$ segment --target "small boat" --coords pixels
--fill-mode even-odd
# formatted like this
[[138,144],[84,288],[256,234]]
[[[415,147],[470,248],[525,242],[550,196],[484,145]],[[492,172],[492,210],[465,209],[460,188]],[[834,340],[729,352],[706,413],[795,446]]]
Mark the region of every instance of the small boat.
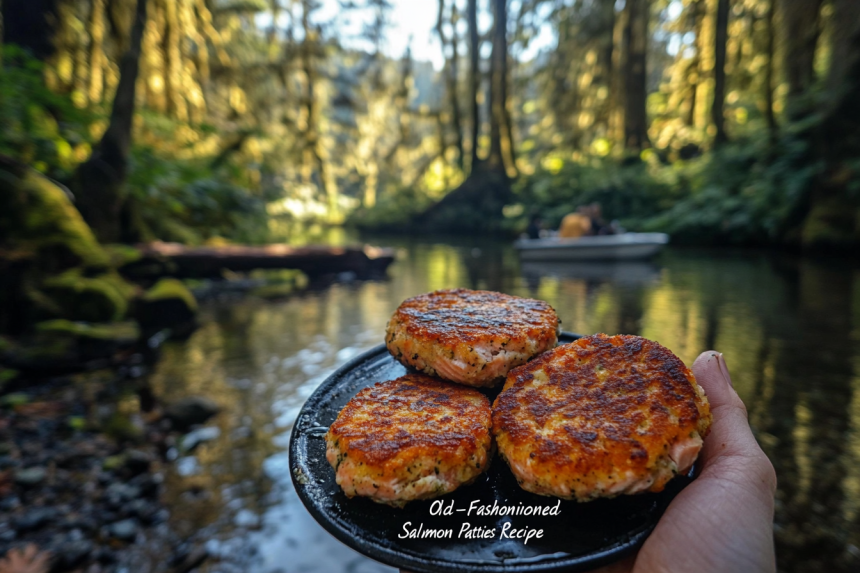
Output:
[[669,235],[662,233],[623,233],[615,235],[587,236],[576,238],[519,239],[514,245],[523,261],[573,261],[596,260],[641,260],[655,256],[669,240]]

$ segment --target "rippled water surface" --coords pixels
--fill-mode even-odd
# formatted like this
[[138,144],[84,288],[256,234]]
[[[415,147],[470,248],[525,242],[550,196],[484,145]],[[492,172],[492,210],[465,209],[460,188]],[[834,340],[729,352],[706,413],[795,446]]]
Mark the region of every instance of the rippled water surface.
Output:
[[566,330],[582,333],[634,333],[653,339],[669,347],[689,364],[703,350],[713,348],[723,351],[760,442],[776,466],[779,482],[775,531],[780,571],[860,571],[860,270],[845,261],[816,261],[783,255],[669,250],[652,263],[605,265],[521,264],[510,246],[497,244],[376,241],[398,247],[398,259],[384,280],[363,282],[347,280],[277,302],[248,298],[205,303],[200,328],[188,341],[169,343],[151,381],[156,394],[169,400],[192,394],[209,395],[226,409],[216,420],[221,435],[176,463],[167,478],[167,494],[174,527],[206,541],[211,552],[221,558],[206,565],[208,571],[359,573],[393,571],[344,547],[319,527],[301,506],[290,482],[286,450],[291,426],[304,400],[340,363],[381,342],[388,317],[404,298],[434,289],[457,286],[495,290],[543,299],[555,306]]

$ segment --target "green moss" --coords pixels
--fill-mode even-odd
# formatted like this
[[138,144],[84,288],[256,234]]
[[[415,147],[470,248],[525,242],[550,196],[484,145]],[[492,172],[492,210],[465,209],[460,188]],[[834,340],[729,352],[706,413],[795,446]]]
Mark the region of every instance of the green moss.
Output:
[[111,322],[118,321],[125,317],[128,310],[129,302],[136,292],[135,286],[127,282],[113,270],[94,277],[85,276],[80,269],[73,269],[45,281],[41,291],[61,309],[62,318],[92,322]]
[[5,238],[12,250],[38,257],[51,263],[54,268],[62,269],[81,265],[93,269],[103,269],[109,267],[110,259],[72,202],[66,191],[50,180],[35,171],[27,169],[21,174],[0,168],[0,238]]
[[112,340],[133,341],[139,337],[139,329],[136,323],[131,321],[112,323],[93,324],[82,322],[74,322],[63,319],[56,319],[37,323],[34,329],[40,333],[67,334],[76,337],[100,340]]
[[14,393],[6,395],[0,398],[0,402],[3,406],[12,407],[23,405],[29,403],[30,399],[28,395],[24,393]]
[[171,300],[177,300],[182,302],[193,314],[198,310],[197,302],[194,296],[186,286],[182,282],[177,279],[171,278],[165,278],[160,280],[143,295],[142,300],[149,303]]
[[118,244],[108,244],[103,247],[108,255],[111,262],[111,266],[115,268],[119,268],[127,264],[135,262],[141,259],[142,255],[141,251],[134,247],[128,245]]

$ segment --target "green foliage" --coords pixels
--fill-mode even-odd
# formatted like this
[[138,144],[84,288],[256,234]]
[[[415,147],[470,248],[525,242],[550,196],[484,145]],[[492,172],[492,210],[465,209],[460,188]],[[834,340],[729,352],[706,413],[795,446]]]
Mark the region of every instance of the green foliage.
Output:
[[195,244],[213,237],[228,237],[239,241],[258,242],[265,237],[265,226],[259,223],[266,218],[266,199],[230,182],[230,178],[212,172],[211,168],[202,160],[179,161],[163,156],[151,147],[138,147],[133,150],[131,172],[127,183],[130,198],[142,222],[151,235],[149,238]]
[[642,223],[642,230],[657,230],[670,233],[677,242],[704,244],[764,245],[798,241],[797,230],[806,211],[813,180],[820,171],[820,165],[810,158],[805,141],[788,136],[772,147],[765,141],[737,141],[689,162],[679,162],[676,166],[683,197],[668,210]]
[[534,174],[520,178],[515,188],[518,202],[524,206],[523,213],[527,216],[536,212],[542,216],[545,225],[556,228],[565,215],[575,210],[578,206],[597,202],[601,204],[605,219],[632,220],[640,220],[653,216],[672,205],[681,196],[674,183],[674,174],[661,165],[642,162],[623,164],[609,158],[592,158],[581,161],[566,161],[555,155],[543,162]]
[[[814,181],[822,173],[822,165],[814,157],[805,138],[790,132],[773,144],[764,139],[739,140],[690,160],[662,163],[654,153],[646,152],[644,161],[625,164],[612,159],[587,158],[578,162],[566,162],[555,156],[543,162],[542,167],[532,175],[521,179],[516,188],[519,202],[525,214],[539,213],[548,227],[556,229],[562,217],[580,205],[599,202],[607,220],[618,219],[630,230],[667,232],[675,243],[698,244],[770,245],[800,242],[801,225],[807,212]],[[816,230],[804,229],[804,244],[808,243],[805,235]],[[857,184],[856,170],[849,187]]]
[[3,65],[0,69],[0,154],[13,157],[58,180],[67,180],[78,163],[88,155],[91,145],[89,126],[98,117],[90,110],[82,110],[74,106],[69,98],[52,92],[45,84],[43,74],[43,64],[15,46],[6,44],[0,46]]
[[406,187],[385,192],[372,208],[361,207],[352,213],[347,223],[363,229],[371,229],[379,231],[404,232],[409,230],[410,223],[415,216],[421,213],[431,205],[432,201],[428,195],[416,187]]

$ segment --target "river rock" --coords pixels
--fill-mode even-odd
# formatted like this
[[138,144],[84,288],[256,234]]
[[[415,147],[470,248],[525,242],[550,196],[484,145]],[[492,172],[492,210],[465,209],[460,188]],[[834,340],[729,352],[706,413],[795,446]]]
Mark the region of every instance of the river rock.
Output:
[[215,402],[208,398],[201,396],[190,396],[182,399],[167,407],[165,413],[165,417],[171,421],[174,427],[180,430],[186,430],[194,425],[203,424],[220,411],[220,407]]
[[23,515],[14,520],[13,526],[19,533],[36,530],[42,527],[56,517],[57,513],[56,509],[45,507],[37,507],[29,510]]
[[33,487],[43,482],[47,476],[46,468],[37,466],[16,471],[14,475],[14,480],[17,485],[25,487]]
[[149,470],[153,458],[147,453],[140,450],[129,450],[125,455],[125,459],[124,466],[134,475],[140,474]]
[[138,526],[135,520],[131,519],[124,519],[108,526],[107,531],[110,536],[125,541],[133,541],[138,533]]
[[141,496],[141,491],[139,487],[116,482],[109,485],[105,490],[104,497],[108,504],[112,507],[117,508]]
[[196,449],[202,443],[216,439],[220,436],[220,429],[215,426],[210,426],[196,429],[183,436],[180,441],[179,448],[184,453],[190,453]]
[[188,334],[194,330],[196,314],[198,310],[197,301],[189,289],[180,280],[173,278],[165,278],[160,280],[136,301],[134,314],[146,334],[154,333],[166,328],[171,330],[174,337],[181,337]]
[[63,571],[71,569],[80,564],[94,551],[95,546],[91,541],[84,539],[67,541],[57,546],[53,552],[56,556],[54,564],[54,569]]

